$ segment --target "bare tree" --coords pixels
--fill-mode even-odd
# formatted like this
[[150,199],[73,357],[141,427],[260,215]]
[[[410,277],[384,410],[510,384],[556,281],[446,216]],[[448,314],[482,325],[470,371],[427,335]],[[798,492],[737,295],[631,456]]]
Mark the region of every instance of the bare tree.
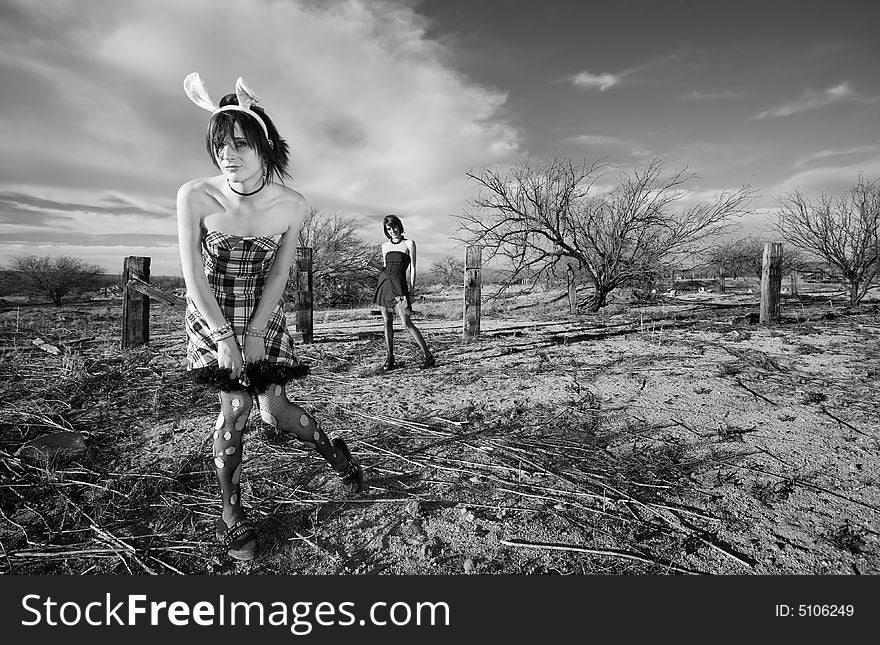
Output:
[[839,272],[842,285],[848,290],[851,306],[857,306],[870,287],[880,268],[880,184],[877,180],[869,181],[861,174],[856,183],[850,187],[848,193],[837,198],[824,194],[814,200],[807,198],[798,190],[779,199],[780,209],[777,228],[783,238],[803,250],[822,259]]
[[[767,240],[753,235],[737,239],[720,242],[711,247],[707,254],[708,263],[715,268],[723,275],[753,275],[760,278],[762,273],[764,247]],[[805,254],[794,247],[790,246],[783,249],[782,272],[787,273],[806,270],[808,264]]]
[[472,210],[460,216],[460,236],[469,243],[484,245],[490,260],[496,257],[506,259],[512,267],[511,284],[528,272],[537,280],[564,267],[564,260],[573,259],[592,284],[594,292],[588,306],[591,311],[598,311],[606,302],[607,295],[619,286],[638,282],[645,272],[694,251],[705,239],[726,231],[732,218],[743,214],[745,205],[752,195],[748,186],[724,192],[711,203],[701,203],[683,210],[675,210],[674,206],[684,195],[684,186],[693,176],[680,171],[668,176],[663,175],[662,161],[655,159],[644,169],[619,174],[614,188],[607,192],[597,191],[597,182],[608,166],[601,162],[576,162],[558,153],[548,164],[534,165],[528,162],[507,172],[485,169],[479,175],[468,174],[481,188],[481,194],[471,202]]
[[456,284],[460,285],[463,281],[465,267],[463,261],[459,258],[448,255],[434,261],[431,269],[431,273],[436,281],[445,286]]
[[80,259],[68,256],[52,257],[41,257],[31,255],[12,258],[9,269],[16,273],[26,291],[32,294],[48,297],[55,306],[59,306],[67,296],[81,293],[95,287],[98,278],[103,272],[103,268],[97,265],[87,263]]
[[349,304],[361,301],[371,295],[381,268],[380,247],[366,242],[359,236],[357,223],[353,218],[337,213],[330,215],[311,208],[298,234],[298,244],[313,248],[313,292],[318,305]]

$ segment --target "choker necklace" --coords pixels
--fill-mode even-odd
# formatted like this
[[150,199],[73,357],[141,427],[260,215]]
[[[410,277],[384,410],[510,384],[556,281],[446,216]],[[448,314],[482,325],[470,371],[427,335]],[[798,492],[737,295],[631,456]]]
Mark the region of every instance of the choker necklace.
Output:
[[227,178],[227,184],[232,191],[238,195],[243,196],[250,196],[254,195],[262,190],[265,186],[267,182],[265,176],[262,183],[261,183],[260,187],[255,190],[251,192],[241,192],[232,187],[232,185]]

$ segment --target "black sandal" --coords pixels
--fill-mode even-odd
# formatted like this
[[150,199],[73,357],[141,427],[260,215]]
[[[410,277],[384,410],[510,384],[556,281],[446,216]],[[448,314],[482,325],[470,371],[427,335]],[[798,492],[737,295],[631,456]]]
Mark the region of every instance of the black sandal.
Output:
[[426,369],[435,367],[436,363],[436,358],[432,355],[425,358],[419,368],[423,370]]
[[394,359],[390,359],[385,361],[385,362],[379,369],[380,372],[387,372],[395,369],[399,366],[395,363]]
[[365,493],[369,490],[369,486],[366,482],[361,467],[351,454],[345,442],[340,438],[334,438],[331,442],[334,448],[343,454],[348,464],[340,471],[335,471],[350,494],[358,494]]
[[216,536],[231,557],[238,560],[245,561],[251,560],[256,556],[258,545],[256,528],[247,518],[243,518],[229,527],[221,517],[215,522]]

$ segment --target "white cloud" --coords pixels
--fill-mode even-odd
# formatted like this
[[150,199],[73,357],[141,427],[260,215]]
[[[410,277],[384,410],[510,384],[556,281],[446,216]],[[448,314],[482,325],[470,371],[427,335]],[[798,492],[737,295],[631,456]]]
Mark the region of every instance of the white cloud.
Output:
[[804,157],[795,161],[793,165],[797,169],[815,161],[831,157],[835,157],[874,152],[878,150],[878,145],[871,145],[869,146],[862,146],[839,150],[828,149],[819,151]]
[[586,70],[569,76],[566,80],[576,87],[588,90],[597,89],[603,92],[621,83],[627,77],[638,72],[664,63],[679,57],[679,53],[673,53],[673,54],[649,61],[640,65],[626,69],[615,74],[607,73],[595,74]]
[[847,100],[862,101],[871,101],[860,96],[848,81],[829,88],[822,92],[809,91],[805,92],[802,98],[756,114],[753,118],[760,119],[788,116],[806,111],[824,107],[831,104]]
[[578,143],[588,145],[618,145],[623,146],[628,144],[619,138],[601,135],[580,134],[569,138],[567,141],[574,143]]
[[[198,114],[193,120],[202,121],[204,116],[184,98],[180,86],[186,71],[198,70],[216,95],[230,90],[235,77],[242,74],[258,94],[292,147],[294,176],[306,197],[319,206],[324,197],[353,204],[373,204],[405,211],[419,211],[427,189],[461,175],[466,167],[502,157],[518,147],[517,131],[500,117],[507,95],[473,83],[445,65],[446,53],[440,45],[426,39],[421,19],[406,3],[349,1],[324,4],[271,3],[203,2],[181,15],[178,2],[144,4],[136,25],[102,43],[105,57],[117,61],[124,56],[127,65],[157,79],[167,78],[181,115]],[[163,54],[158,61],[142,55],[158,32],[172,45],[173,55]],[[175,13],[174,25],[167,24],[166,14]],[[204,22],[206,13],[215,18]]]
[[599,91],[604,91],[618,84],[624,76],[606,73],[598,74],[593,74],[587,71],[584,71],[572,76],[570,80],[577,87],[585,89],[599,89]]
[[851,186],[855,184],[860,174],[864,174],[869,179],[880,179],[880,157],[874,157],[856,163],[834,166],[829,165],[814,168],[797,173],[782,180],[767,191],[770,195],[781,196],[797,190],[809,196],[815,196],[823,192],[833,195],[842,195]]
[[653,154],[651,151],[631,141],[625,140],[620,138],[602,135],[580,134],[566,139],[564,142],[582,146],[601,148],[623,148],[628,154],[638,157],[647,157]]
[[[216,99],[230,90],[240,74],[257,93],[292,148],[293,186],[318,208],[359,213],[397,211],[415,236],[446,236],[455,223],[446,214],[460,211],[470,190],[464,172],[509,158],[519,150],[519,131],[505,116],[506,93],[477,84],[448,66],[449,51],[427,38],[423,19],[408,1],[341,0],[327,3],[224,0],[141,0],[110,5],[85,0],[43,28],[55,30],[48,38],[22,38],[12,46],[0,46],[0,64],[16,69],[43,99],[27,101],[27,110],[0,110],[0,130],[9,153],[0,162],[0,171],[8,183],[35,183],[108,191],[153,203],[173,198],[177,186],[191,178],[216,172],[204,152],[203,133],[208,114],[189,102],[181,87],[185,75],[198,70]],[[29,2],[21,10],[32,14],[34,24],[45,24]],[[0,108],[14,99],[5,92]]]

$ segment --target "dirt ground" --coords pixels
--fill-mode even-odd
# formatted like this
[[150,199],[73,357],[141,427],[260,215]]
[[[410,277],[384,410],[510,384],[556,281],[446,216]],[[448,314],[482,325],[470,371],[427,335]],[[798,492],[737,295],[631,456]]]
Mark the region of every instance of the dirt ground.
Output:
[[[362,497],[347,498],[321,459],[253,416],[244,447],[243,499],[260,531],[262,554],[253,563],[234,562],[215,542],[212,526],[221,505],[210,461],[209,436],[218,410],[214,396],[183,378],[184,342],[180,312],[160,303],[152,307],[151,344],[139,350],[119,351],[119,304],[112,303],[52,308],[8,308],[0,313],[0,394],[11,413],[0,422],[0,562],[7,573],[529,574],[880,574],[880,411],[880,322],[876,303],[849,310],[821,297],[785,300],[780,321],[769,328],[756,323],[757,306],[740,298],[696,294],[650,304],[610,307],[599,314],[485,317],[480,338],[464,345],[460,320],[416,319],[439,358],[436,369],[420,371],[414,343],[398,327],[397,354],[407,365],[386,375],[375,371],[385,357],[380,322],[367,309],[316,314],[315,342],[298,348],[312,375],[287,387],[289,397],[312,412],[331,436],[343,436],[363,465],[372,490]],[[22,447],[34,438],[62,430],[78,434],[85,445],[76,455],[40,461]],[[35,337],[58,349],[57,355],[33,343]]]

